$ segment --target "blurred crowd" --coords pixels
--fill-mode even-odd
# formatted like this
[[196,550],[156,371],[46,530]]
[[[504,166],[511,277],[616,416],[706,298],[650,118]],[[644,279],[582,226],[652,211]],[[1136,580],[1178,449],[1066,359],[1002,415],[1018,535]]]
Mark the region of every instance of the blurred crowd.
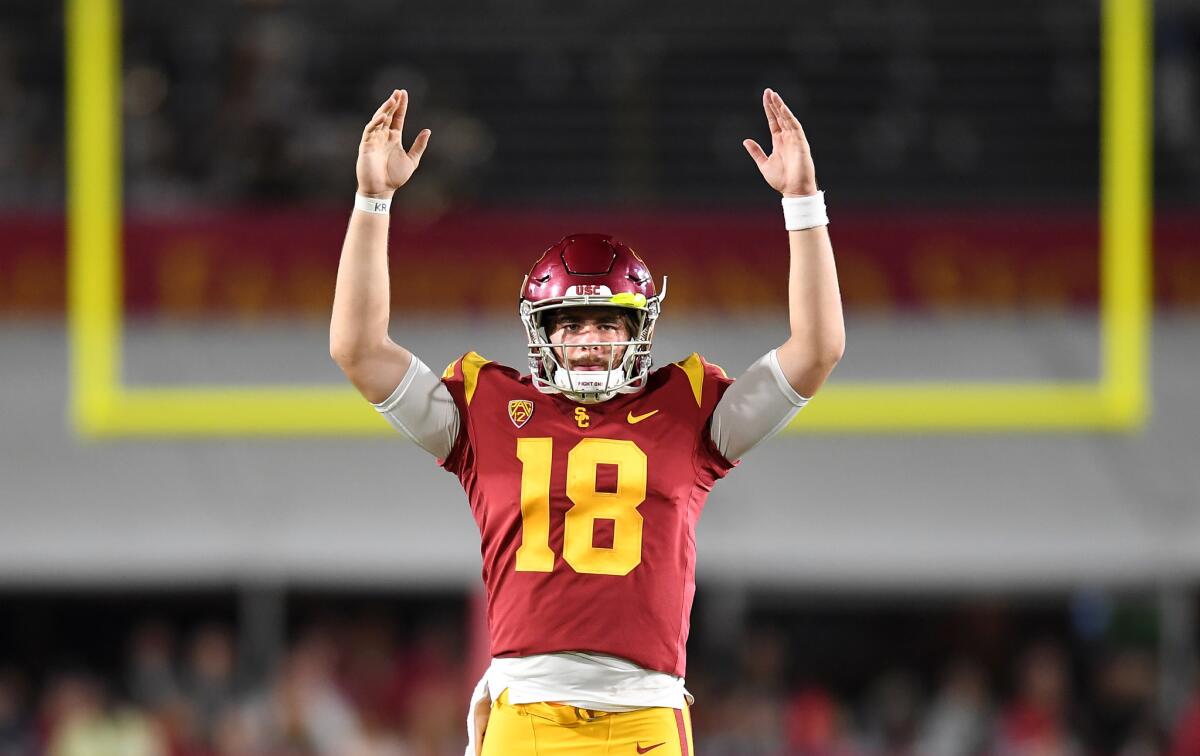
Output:
[[[807,2],[802,13],[779,15],[773,3],[562,3],[473,0],[450,7],[361,0],[331,6],[312,0],[225,0],[183,5],[124,0],[123,81],[125,196],[131,209],[161,212],[194,206],[339,200],[352,184],[352,159],[363,123],[392,87],[408,87],[414,96],[410,133],[430,126],[433,146],[407,196],[427,206],[463,201],[560,203],[757,202],[764,194],[740,142],[763,131],[756,94],[769,84],[784,93],[818,140],[822,175],[843,199],[893,203],[910,197],[956,203],[964,192],[982,202],[1024,197],[1091,206],[1098,182],[1099,5],[1071,0],[1024,0],[968,6],[949,0]],[[62,5],[7,2],[0,15],[0,207],[58,209],[64,192]],[[1169,202],[1194,202],[1200,191],[1195,125],[1200,117],[1200,12],[1191,0],[1156,2],[1158,51],[1158,194]]]
[[401,646],[387,620],[374,620],[343,627],[315,625],[301,632],[272,670],[257,677],[240,663],[232,630],[222,624],[206,624],[192,631],[181,646],[172,628],[161,621],[147,621],[132,633],[123,670],[105,675],[84,667],[51,671],[39,685],[16,670],[0,671],[0,756],[297,756],[304,754],[359,756],[396,756],[461,753],[465,718],[464,672],[454,634],[434,625]]
[[1088,754],[1118,754],[1122,756],[1200,753],[1200,743],[1193,732],[1200,720],[1195,712],[1188,715],[1175,733],[1160,730],[1156,709],[1156,661],[1151,653],[1131,648],[1110,653],[1091,673],[1089,685],[1077,685],[1065,650],[1053,641],[1041,640],[1026,647],[1012,668],[997,678],[978,660],[963,656],[947,660],[927,684],[921,671],[899,667],[881,670],[857,695],[841,695],[817,679],[784,685],[779,675],[785,653],[781,643],[769,640],[744,646],[740,677],[726,690],[705,691],[703,716],[697,716],[697,752],[706,756],[749,754],[801,756],[1068,756]]
[[[230,627],[206,623],[180,635],[163,621],[146,621],[132,631],[121,668],[105,672],[81,667],[52,670],[39,680],[17,667],[0,668],[0,756],[458,756],[465,742],[464,715],[470,682],[458,629],[434,624],[398,643],[394,625],[382,618],[341,625],[313,624],[300,632],[271,670],[253,676],[241,662]],[[798,649],[783,633],[754,631],[738,645],[732,665],[693,653],[689,686],[698,700],[692,712],[699,756],[970,756],[1064,756],[1094,754],[1191,756],[1200,753],[1200,702],[1193,702],[1170,728],[1161,728],[1156,699],[1158,664],[1152,651],[1134,647],[1109,650],[1086,670],[1071,661],[1067,648],[1050,639],[1029,643],[1002,674],[967,656],[938,661],[942,669],[882,668],[858,690],[788,673]]]

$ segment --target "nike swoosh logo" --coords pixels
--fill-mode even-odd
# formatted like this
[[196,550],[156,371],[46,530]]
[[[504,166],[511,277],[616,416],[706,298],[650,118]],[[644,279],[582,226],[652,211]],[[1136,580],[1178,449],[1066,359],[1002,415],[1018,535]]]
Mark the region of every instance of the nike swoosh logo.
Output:
[[627,415],[627,421],[631,424],[636,424],[656,414],[660,410],[654,410],[650,412],[642,415],[634,415],[631,410]]
[[661,742],[644,748],[639,743],[635,746],[638,754],[644,754],[665,744],[665,742]]

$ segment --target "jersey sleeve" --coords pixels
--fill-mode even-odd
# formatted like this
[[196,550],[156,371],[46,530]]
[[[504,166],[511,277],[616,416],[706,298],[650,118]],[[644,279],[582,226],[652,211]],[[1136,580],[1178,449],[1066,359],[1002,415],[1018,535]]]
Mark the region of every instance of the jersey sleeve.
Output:
[[719,365],[705,361],[698,353],[694,353],[686,359],[677,363],[687,377],[690,390],[698,412],[699,435],[696,454],[697,469],[706,483],[710,484],[725,476],[737,463],[728,459],[713,442],[710,428],[714,413],[723,396],[734,382]]
[[457,475],[461,473],[468,466],[472,454],[470,436],[470,405],[475,393],[481,371],[490,361],[473,351],[467,353],[447,366],[442,375],[441,381],[451,396],[457,409],[460,420],[458,432],[449,453],[438,462],[443,468]]

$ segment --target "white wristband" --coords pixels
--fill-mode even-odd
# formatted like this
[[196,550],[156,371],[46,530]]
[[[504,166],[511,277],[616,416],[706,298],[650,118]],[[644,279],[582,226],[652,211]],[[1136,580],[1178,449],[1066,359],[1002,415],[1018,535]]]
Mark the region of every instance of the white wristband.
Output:
[[370,198],[356,193],[355,198],[355,208],[362,211],[374,214],[389,215],[391,200]]
[[782,203],[785,219],[785,226],[788,231],[803,230],[829,224],[824,198],[824,192],[819,190],[816,194],[799,197],[782,197]]

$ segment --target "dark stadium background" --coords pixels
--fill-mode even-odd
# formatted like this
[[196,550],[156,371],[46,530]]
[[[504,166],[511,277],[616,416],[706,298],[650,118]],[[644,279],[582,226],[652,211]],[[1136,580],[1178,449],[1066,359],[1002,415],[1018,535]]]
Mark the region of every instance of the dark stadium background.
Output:
[[[777,204],[739,143],[765,134],[758,99],[764,85],[780,91],[805,124],[828,203],[850,329],[841,377],[906,379],[1087,378],[1095,375],[1099,164],[1100,4],[1081,0],[631,3],[212,0],[185,4],[127,0],[122,11],[127,377],[131,382],[340,380],[323,340],[361,125],[393,86],[411,91],[407,135],[433,128],[428,156],[399,199],[393,230],[394,335],[437,365],[480,342],[520,357],[514,298],[522,269],[564,232],[600,228],[621,232],[671,283],[657,355],[710,347],[734,374],[783,331],[785,252]],[[1154,22],[1154,416],[1145,430],[1128,434],[776,438],[715,491],[700,532],[700,584],[689,651],[698,754],[1200,753],[1200,701],[1194,700],[1200,539],[1196,380],[1200,371],[1200,11],[1194,3],[1160,0]],[[77,440],[66,418],[63,10],[59,3],[5,3],[0,13],[0,754],[77,753],[104,732],[126,736],[174,754],[333,753],[328,739],[354,734],[364,754],[460,754],[467,693],[479,666],[477,551],[463,501],[444,474],[397,440]],[[772,558],[802,555],[772,572]]]

